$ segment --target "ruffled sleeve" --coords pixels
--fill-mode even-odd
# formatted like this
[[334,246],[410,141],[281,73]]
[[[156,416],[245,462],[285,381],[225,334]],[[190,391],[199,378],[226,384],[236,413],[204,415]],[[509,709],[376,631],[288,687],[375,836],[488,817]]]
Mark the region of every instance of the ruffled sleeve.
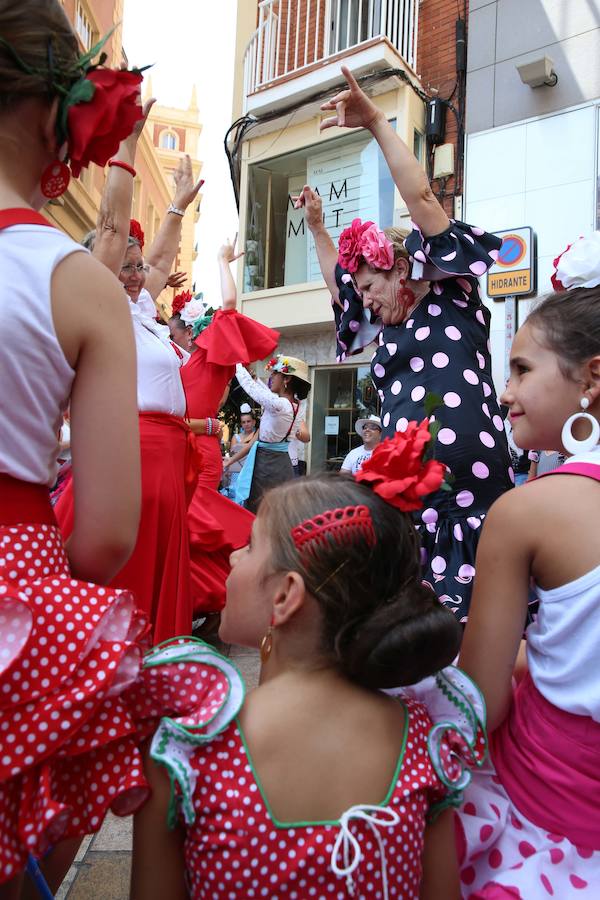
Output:
[[233,309],[229,310],[220,309],[215,312],[212,323],[200,333],[195,342],[198,347],[206,351],[206,362],[222,366],[230,366],[239,363],[246,365],[256,360],[263,359],[273,353],[279,341],[279,332],[261,324]]
[[339,303],[333,302],[336,331],[336,360],[341,363],[349,356],[359,353],[376,339],[382,327],[381,319],[375,317],[371,318],[371,312],[363,308],[362,301],[356,289],[352,275],[337,264],[335,274],[339,295]]
[[425,706],[433,724],[428,734],[428,751],[434,769],[439,780],[445,789],[445,796],[430,807],[430,815],[433,819],[444,807],[460,805],[463,792],[471,780],[471,770],[482,766],[487,756],[487,739],[485,726],[486,714],[483,696],[475,684],[464,672],[452,665],[411,687],[386,692],[418,701]]
[[134,706],[139,717],[151,722],[157,714],[169,713],[162,718],[152,740],[150,754],[153,760],[167,769],[171,784],[171,800],[169,808],[169,825],[174,826],[179,810],[188,825],[193,823],[195,816],[193,804],[196,775],[190,760],[194,752],[226,728],[239,711],[244,699],[245,687],[237,667],[210,646],[195,638],[173,640],[153,649],[144,659],[143,676],[136,684],[136,697],[129,696],[129,701]]
[[450,219],[450,225],[443,233],[426,238],[417,226],[413,225],[413,229],[404,242],[413,264],[412,277],[435,282],[456,279],[458,287],[467,302],[479,302],[478,279],[495,263],[502,240],[478,227]]

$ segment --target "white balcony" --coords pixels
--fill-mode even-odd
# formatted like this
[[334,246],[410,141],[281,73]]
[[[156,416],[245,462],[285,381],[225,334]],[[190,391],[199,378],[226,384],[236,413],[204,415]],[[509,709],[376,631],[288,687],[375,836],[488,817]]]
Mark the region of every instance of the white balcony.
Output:
[[351,68],[399,65],[415,70],[417,44],[419,0],[262,0],[258,5],[258,28],[247,45],[244,58],[244,92],[245,112],[259,115],[285,102],[296,101],[316,86],[327,87],[339,77],[339,60],[352,55]]

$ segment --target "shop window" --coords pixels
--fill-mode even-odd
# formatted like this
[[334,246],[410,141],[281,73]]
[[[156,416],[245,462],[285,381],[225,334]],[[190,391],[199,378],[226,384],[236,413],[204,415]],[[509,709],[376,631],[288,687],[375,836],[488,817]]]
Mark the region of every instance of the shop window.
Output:
[[414,129],[413,134],[413,151],[415,156],[419,161],[420,163],[424,165],[425,159],[425,139],[424,134],[417,129]]
[[172,132],[162,132],[161,138],[160,145],[162,149],[173,150],[177,150],[178,146],[178,142],[177,135]]
[[244,279],[244,292],[322,280],[314,242],[305,226],[303,210],[294,210],[292,198],[307,183],[322,196],[324,222],[333,240],[337,242],[341,232],[356,217],[374,220],[383,228],[393,224],[394,184],[380,149],[368,133],[359,132],[249,166]]
[[344,458],[350,450],[361,445],[362,441],[355,431],[356,419],[380,414],[380,399],[372,383],[369,364],[356,367],[342,366],[329,370],[317,370],[315,374],[313,408],[312,413],[311,471],[336,470],[340,468]]

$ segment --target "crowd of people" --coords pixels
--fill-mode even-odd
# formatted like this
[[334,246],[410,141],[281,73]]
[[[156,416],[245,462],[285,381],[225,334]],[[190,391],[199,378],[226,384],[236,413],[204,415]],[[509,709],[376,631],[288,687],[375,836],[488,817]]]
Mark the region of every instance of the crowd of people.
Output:
[[[363,127],[377,140],[414,225],[409,234],[355,219],[335,245],[323,224],[319,194],[307,185],[298,196],[333,303],[339,363],[375,341],[372,375],[382,411],[354,423],[363,444],[345,459],[340,473],[301,475],[311,377],[305,361],[276,352],[280,335],[237,311],[232,264],[239,256],[235,240],[218,250],[222,305],[214,310],[185,290],[175,298],[170,323],[160,322],[154,302],[167,283],[183,287],[183,274],[172,275],[184,213],[199,191],[187,156],[176,171],[173,200],[147,253],[141,228],[130,219],[137,144],[153,101],[140,105],[141,72],[104,69],[102,58],[83,57],[60,0],[0,0],[0,322],[2,369],[0,471],[0,900],[54,895],[85,835],[98,831],[108,811],[135,816],[131,898],[370,897],[430,900],[597,897],[600,892],[600,679],[596,662],[600,631],[599,489],[600,473],[600,256],[596,239],[580,239],[557,259],[553,292],[537,304],[515,337],[504,394],[515,447],[564,454],[554,467],[515,490],[504,423],[491,375],[488,314],[477,281],[498,256],[499,240],[485,230],[447,218],[415,157],[344,66],[345,87],[323,105],[322,128]],[[109,167],[97,227],[80,245],[52,226],[39,210],[90,163]],[[221,641],[260,651],[260,685],[248,694],[235,665],[211,644],[191,635],[194,619],[216,617]],[[221,410],[233,378],[257,407],[242,406],[242,434],[223,463]],[[219,493],[224,468],[235,473],[235,501]],[[265,359],[268,384],[248,368]]]

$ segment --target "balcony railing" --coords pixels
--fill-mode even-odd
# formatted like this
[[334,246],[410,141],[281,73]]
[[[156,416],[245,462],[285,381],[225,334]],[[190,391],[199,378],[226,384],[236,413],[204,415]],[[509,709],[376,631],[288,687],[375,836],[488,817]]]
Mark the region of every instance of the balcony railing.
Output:
[[272,82],[379,36],[386,36],[410,67],[415,68],[417,40],[419,0],[262,0],[258,5],[258,27],[247,46],[244,59],[245,97]]

